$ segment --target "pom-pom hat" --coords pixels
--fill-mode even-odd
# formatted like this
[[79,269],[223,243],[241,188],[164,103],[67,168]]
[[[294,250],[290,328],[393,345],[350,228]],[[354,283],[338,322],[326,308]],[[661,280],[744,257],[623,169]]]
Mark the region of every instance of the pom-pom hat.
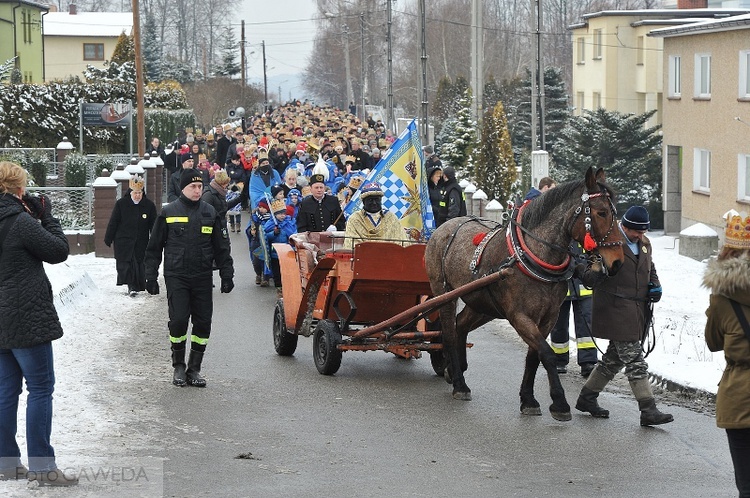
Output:
[[182,171],[180,178],[180,189],[182,190],[190,184],[198,182],[203,183],[203,177],[200,171],[195,169],[186,169]]
[[650,227],[650,220],[648,212],[643,206],[631,206],[623,216],[621,222],[624,227],[634,230],[641,231],[647,231]]
[[360,198],[364,199],[371,196],[378,196],[382,197],[384,194],[379,183],[375,182],[368,182],[363,185],[360,190]]
[[744,214],[736,214],[726,216],[727,220],[725,232],[725,239],[724,246],[735,249],[750,249],[750,216]]

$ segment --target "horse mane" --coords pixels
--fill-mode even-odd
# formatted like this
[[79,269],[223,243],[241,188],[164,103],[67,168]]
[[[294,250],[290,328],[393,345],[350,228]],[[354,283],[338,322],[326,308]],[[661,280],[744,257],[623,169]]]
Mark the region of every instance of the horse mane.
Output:
[[[522,222],[523,226],[528,229],[532,229],[538,226],[547,219],[550,212],[560,205],[573,198],[580,202],[580,189],[585,190],[585,180],[574,180],[560,184],[554,188],[547,191],[542,195],[534,199],[526,208],[523,213]],[[614,192],[608,185],[598,182],[598,185],[606,190],[614,202]]]

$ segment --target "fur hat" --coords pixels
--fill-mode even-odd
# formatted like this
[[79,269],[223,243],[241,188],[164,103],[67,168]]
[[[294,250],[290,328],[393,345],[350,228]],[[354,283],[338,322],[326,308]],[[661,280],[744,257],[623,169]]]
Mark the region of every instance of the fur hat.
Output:
[[360,192],[360,199],[364,199],[368,197],[375,196],[382,197],[384,194],[380,184],[376,182],[368,182],[361,187]]
[[741,214],[735,214],[727,217],[724,246],[730,248],[743,250],[750,249],[750,216],[743,213]]
[[631,206],[623,216],[621,222],[624,227],[634,230],[643,231],[647,231],[650,227],[650,220],[648,212],[643,206]]
[[129,188],[133,191],[143,192],[144,188],[144,179],[137,175],[132,175],[129,181]]
[[180,189],[182,190],[190,184],[198,182],[203,183],[203,177],[200,171],[195,169],[186,169],[182,171],[180,178]]
[[214,175],[214,179],[216,183],[222,186],[228,185],[230,181],[230,179],[227,172],[223,169],[220,169],[215,171]]
[[281,212],[285,212],[286,214],[286,202],[282,199],[274,199],[271,203],[271,210],[274,215],[279,213]]

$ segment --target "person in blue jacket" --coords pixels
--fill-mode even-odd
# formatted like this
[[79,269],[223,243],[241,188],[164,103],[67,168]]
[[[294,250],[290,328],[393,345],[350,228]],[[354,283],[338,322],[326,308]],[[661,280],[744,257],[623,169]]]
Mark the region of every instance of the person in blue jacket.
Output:
[[277,291],[278,297],[282,296],[281,290],[282,286],[280,267],[277,253],[273,248],[273,243],[287,243],[291,235],[297,232],[295,221],[287,213],[287,206],[284,200],[280,199],[272,200],[271,209],[273,218],[266,221],[263,225],[266,240],[269,247],[269,252],[271,259],[270,264],[274,282]]
[[251,209],[255,210],[260,202],[265,199],[266,194],[271,194],[271,187],[282,183],[279,173],[270,166],[270,162],[267,156],[259,157],[257,169],[251,175],[249,183],[250,187],[249,193],[251,204]]

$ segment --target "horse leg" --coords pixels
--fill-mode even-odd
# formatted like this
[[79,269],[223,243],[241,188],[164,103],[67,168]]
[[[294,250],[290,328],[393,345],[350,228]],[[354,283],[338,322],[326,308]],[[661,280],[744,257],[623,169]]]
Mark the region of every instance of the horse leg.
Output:
[[477,312],[467,306],[456,316],[456,331],[458,339],[457,342],[464,345],[458,351],[459,358],[462,372],[464,372],[468,369],[467,356],[467,349],[465,346],[467,341],[468,333],[493,320],[493,317]]
[[[465,382],[463,373],[465,369],[466,359],[466,343],[465,339],[468,331],[459,330],[459,320],[456,315],[457,301],[453,301],[440,308],[440,316],[442,327],[442,338],[443,350],[446,366],[446,380],[453,385],[453,398],[467,401],[471,400],[471,392]],[[464,311],[460,312],[463,316]]]
[[555,354],[547,342],[543,339],[538,346],[538,357],[547,372],[548,379],[550,387],[550,395],[553,401],[549,408],[551,414],[554,419],[561,421],[571,421],[570,407],[566,399],[564,390],[557,371]]
[[542,415],[539,402],[535,399],[534,392],[534,384],[536,375],[540,361],[540,357],[536,350],[529,347],[527,353],[525,361],[525,367],[519,395],[521,403],[520,410],[523,415],[540,416]]

